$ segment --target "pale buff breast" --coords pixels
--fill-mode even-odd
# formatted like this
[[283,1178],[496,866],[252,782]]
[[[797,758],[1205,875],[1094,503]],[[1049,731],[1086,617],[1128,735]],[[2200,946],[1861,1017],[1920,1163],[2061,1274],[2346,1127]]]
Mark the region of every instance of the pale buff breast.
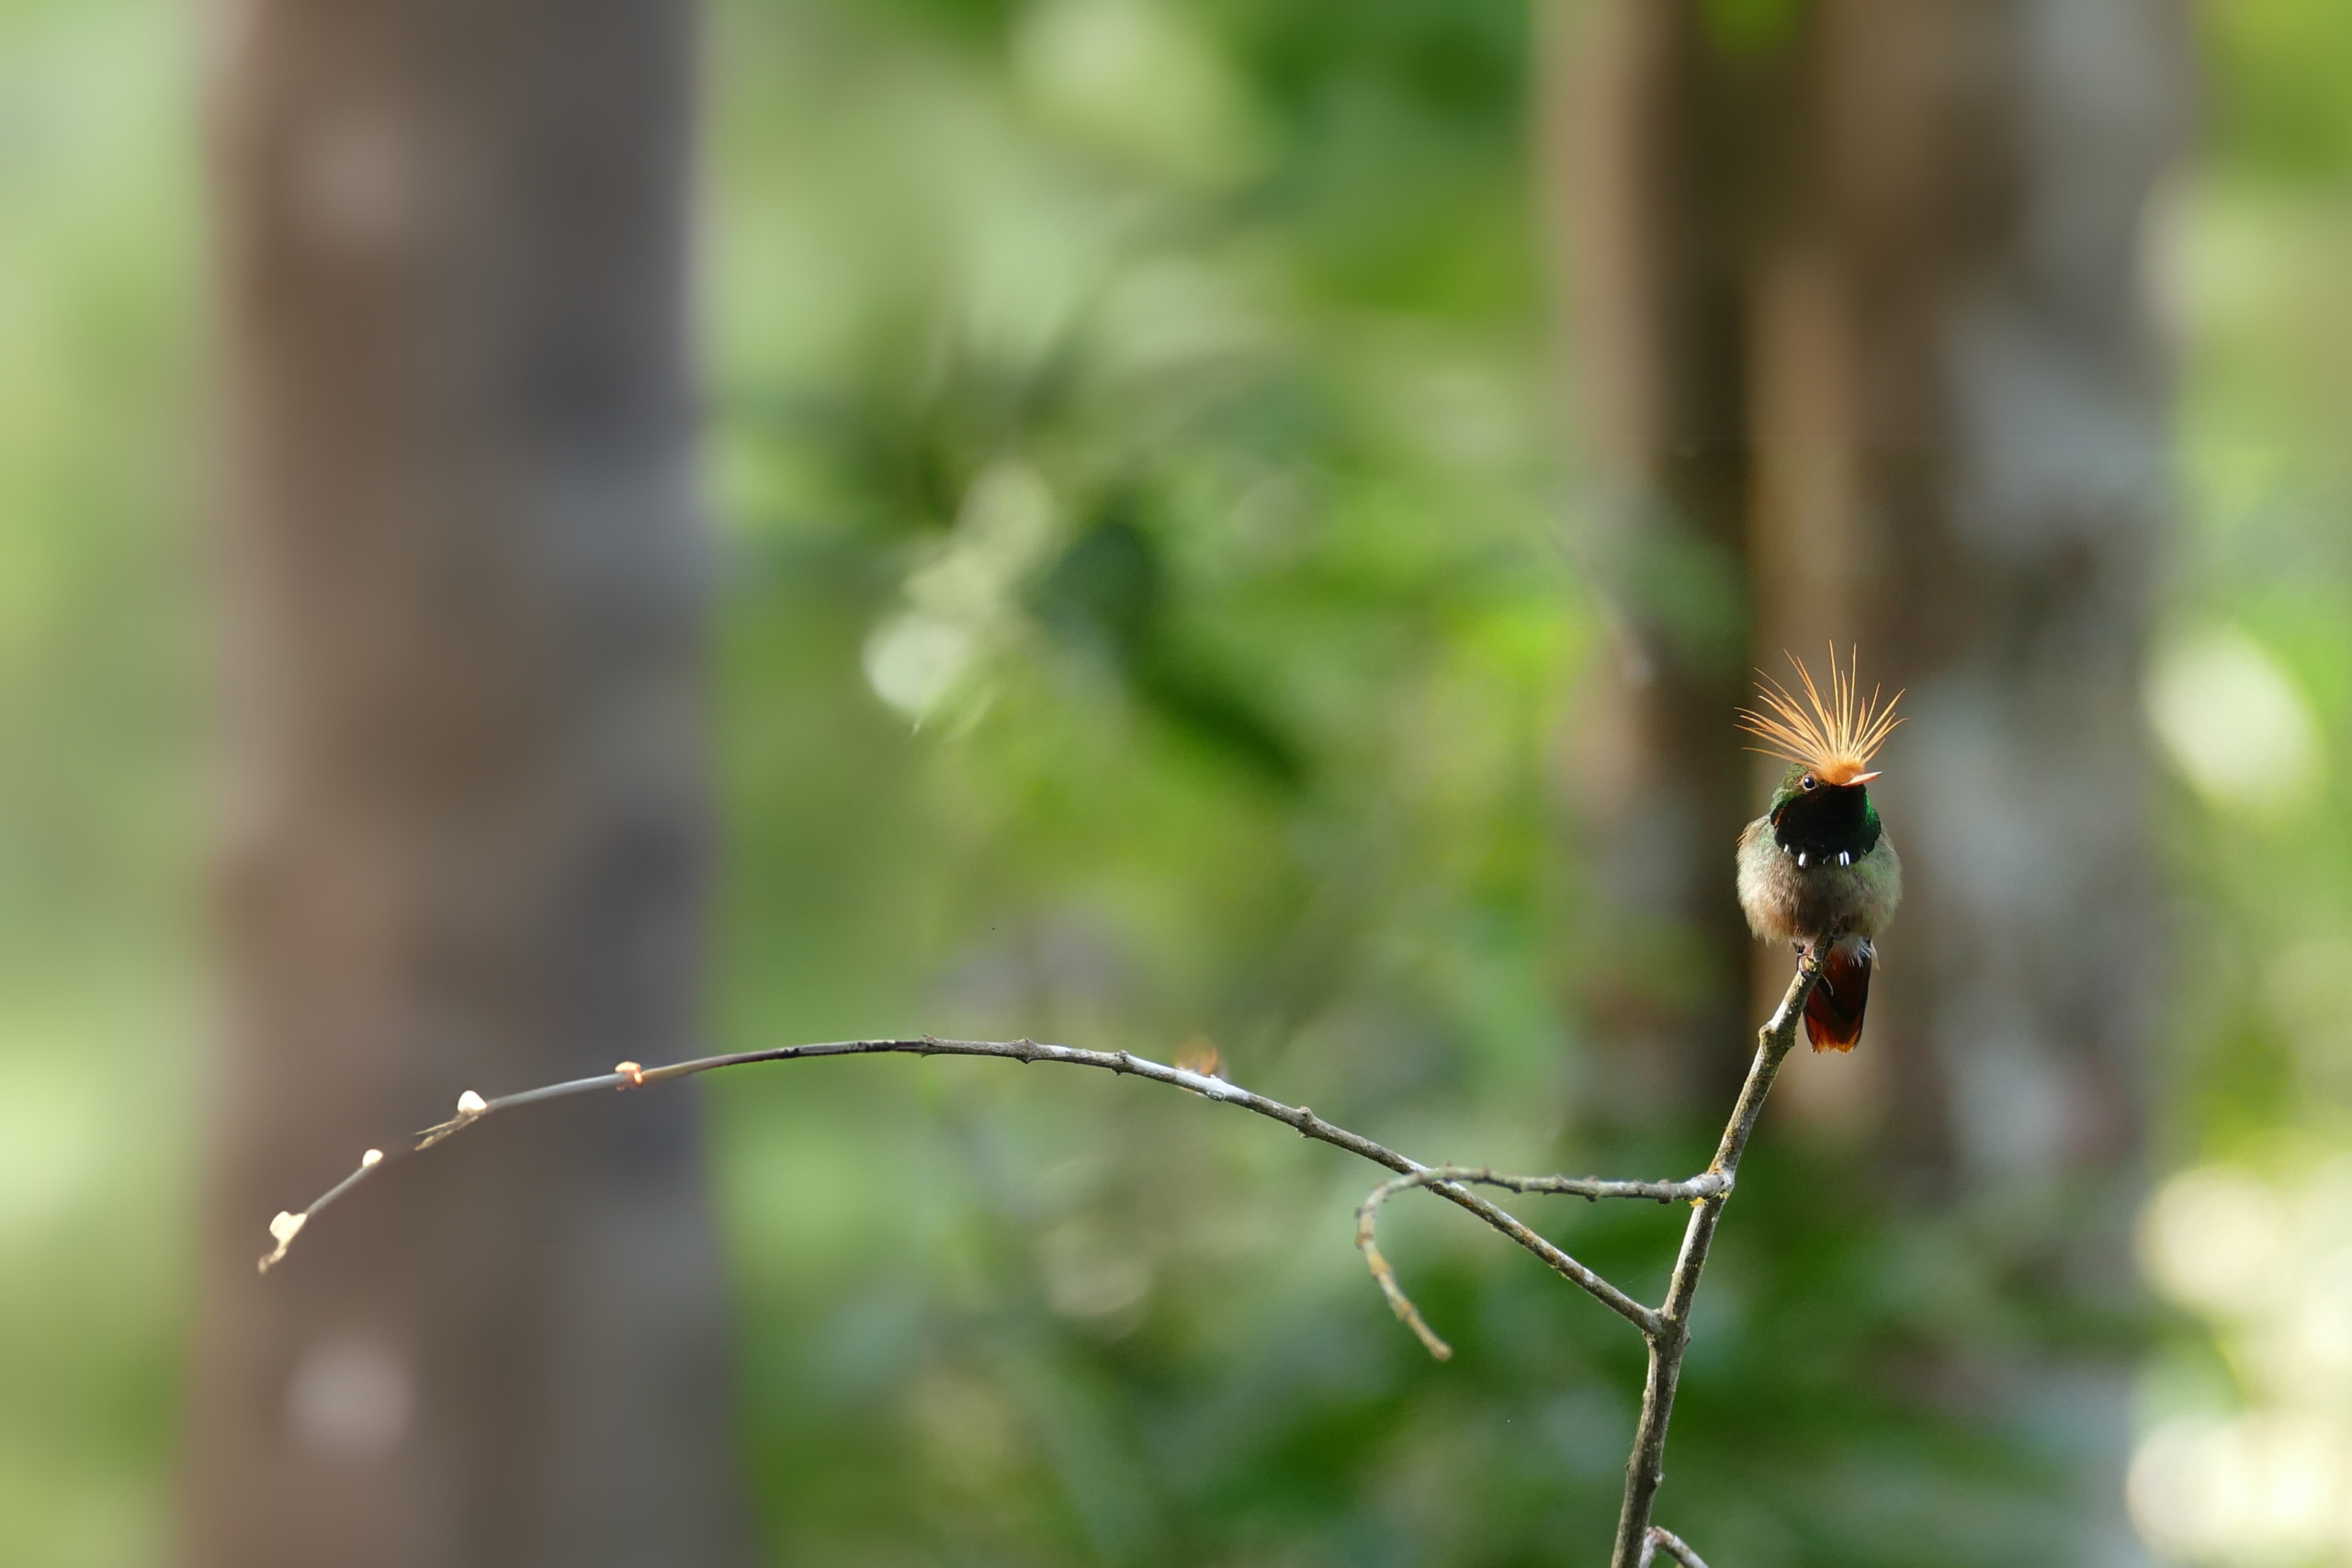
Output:
[[1802,867],[1774,842],[1768,819],[1758,818],[1744,830],[1739,840],[1737,886],[1739,899],[1756,936],[1768,941],[1794,942],[1819,933],[1875,937],[1891,917],[1901,896],[1900,863],[1890,836],[1883,833],[1871,853],[1850,866],[1818,864]]

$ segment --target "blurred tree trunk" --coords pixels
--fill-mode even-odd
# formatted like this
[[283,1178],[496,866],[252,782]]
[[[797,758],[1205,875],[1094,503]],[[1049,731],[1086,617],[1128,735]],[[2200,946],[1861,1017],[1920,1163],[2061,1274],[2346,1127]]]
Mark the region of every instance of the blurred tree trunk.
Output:
[[1599,513],[1599,577],[1609,585],[1613,640],[1576,759],[1606,911],[1590,1003],[1613,1049],[1607,1113],[1648,1121],[1661,1109],[1723,1103],[1747,1070],[1749,941],[1729,874],[1731,836],[1754,811],[1749,767],[1732,713],[1747,700],[1751,660],[1750,510],[1757,468],[1747,411],[1751,264],[1789,175],[1796,75],[1788,58],[1735,59],[1707,46],[1696,6],[1684,0],[1555,0],[1559,79],[1546,97],[1563,199],[1554,204],[1574,292],[1570,330]]
[[673,1055],[691,1043],[707,836],[700,659],[704,558],[691,477],[694,413],[686,322],[695,29],[685,0],[223,0],[208,14],[220,336],[219,570],[223,598],[225,1044],[214,1075],[213,1162],[183,1518],[186,1560],[220,1568],[436,1568],[735,1563],[748,1558],[733,1460],[722,1290],[692,1096],[666,1094],[517,1119],[354,1196],[266,1280],[253,1270],[265,1220],[450,1110],[459,1089],[498,1091]]
[[[1748,668],[1859,642],[1865,682],[1910,689],[1880,795],[1908,882],[1857,1056],[1794,1063],[1790,1102],[1853,1140],[1914,1199],[1931,1201],[1965,1183],[2010,1197],[2009,1261],[2104,1292],[2130,1284],[2125,1239],[2162,944],[2146,824],[2138,680],[2164,518],[2166,376],[2147,309],[2144,243],[2151,197],[2182,140],[2189,92],[2186,21],[2173,0],[1568,0],[1558,10],[1549,138],[1589,445],[1611,501],[1609,570],[1622,617],[1620,657],[1603,678],[1585,791],[1610,892],[1651,931],[1679,932],[1679,990],[1637,969],[1600,998],[1603,1024],[1710,1110],[1753,1043],[1746,977],[1758,963],[1777,997],[1790,959],[1752,946],[1732,908],[1731,841],[1780,766],[1741,759],[1730,713],[1749,690]],[[2046,1201],[2064,1187],[2105,1213],[2086,1224]]]
[[[2154,951],[2136,683],[2163,518],[2165,376],[2146,310],[2142,244],[2150,197],[2183,130],[2185,29],[2171,0],[1871,0],[1704,5],[1696,0],[1571,0],[1552,103],[1564,254],[1619,634],[1583,773],[1609,892],[1674,953],[1611,976],[1603,1017],[1640,1021],[1690,1103],[1713,1103],[1713,1081],[1742,1066],[1751,951],[1732,898],[1729,844],[1780,765],[1744,760],[1731,709],[1748,701],[1751,668],[1859,641],[1866,679],[1911,689],[1881,793],[1911,874],[1862,1054],[1850,1064],[1900,1157],[1936,1170],[2113,1162],[2131,1148]],[[1777,997],[1787,959],[1762,955]]]

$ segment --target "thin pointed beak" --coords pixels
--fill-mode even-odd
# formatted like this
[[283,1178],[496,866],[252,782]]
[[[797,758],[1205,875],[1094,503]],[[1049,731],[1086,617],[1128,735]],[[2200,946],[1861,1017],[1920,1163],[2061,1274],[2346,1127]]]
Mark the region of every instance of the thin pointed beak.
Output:
[[1864,784],[1883,775],[1881,771],[1874,771],[1855,775],[1849,782],[1853,784]]

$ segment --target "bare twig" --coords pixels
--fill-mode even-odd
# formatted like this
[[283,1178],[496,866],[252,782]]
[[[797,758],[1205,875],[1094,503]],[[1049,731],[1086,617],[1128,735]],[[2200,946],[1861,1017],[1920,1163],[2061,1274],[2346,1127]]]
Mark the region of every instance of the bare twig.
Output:
[[[1358,1208],[1358,1241],[1374,1278],[1397,1315],[1440,1360],[1453,1354],[1404,1292],[1375,1239],[1377,1210],[1393,1196],[1424,1187],[1479,1218],[1639,1328],[1649,1348],[1648,1375],[1611,1563],[1613,1568],[1650,1568],[1661,1550],[1687,1568],[1706,1568],[1696,1553],[1672,1533],[1650,1523],[1675,1392],[1687,1343],[1691,1303],[1723,1206],[1736,1187],[1737,1167],[1779,1068],[1794,1043],[1796,1025],[1827,952],[1819,942],[1807,950],[1779,1008],[1760,1032],[1758,1052],[1713,1160],[1702,1174],[1679,1182],[1501,1174],[1485,1167],[1427,1166],[1316,1115],[1212,1077],[1134,1055],[1035,1043],[941,1040],[933,1037],[836,1042],[707,1056],[649,1068],[626,1061],[611,1072],[489,1099],[467,1089],[451,1119],[420,1133],[412,1147],[388,1155],[370,1148],[352,1172],[300,1213],[279,1213],[268,1227],[277,1246],[258,1265],[265,1272],[280,1260],[311,1218],[391,1164],[431,1147],[483,1119],[526,1105],[606,1090],[631,1090],[732,1066],[846,1055],[973,1056],[1086,1066],[1148,1078],[1256,1113],[1398,1173],[1374,1189]],[[1655,1310],[1636,1301],[1470,1188],[1476,1184],[1520,1192],[1690,1203],[1694,1206],[1664,1305]]]
[[[460,1097],[456,1116],[421,1133],[410,1154],[421,1152],[485,1118],[528,1104],[606,1090],[638,1089],[731,1066],[821,1057],[884,1054],[971,1056],[1088,1066],[1168,1083],[1284,1123],[1305,1136],[1332,1145],[1400,1174],[1417,1175],[1427,1168],[1390,1148],[1321,1119],[1310,1108],[1289,1106],[1224,1080],[1120,1052],[1091,1051],[1030,1041],[989,1042],[923,1038],[837,1042],[715,1055],[653,1067],[626,1062],[614,1071],[486,1100],[469,1089]],[[1525,1248],[1647,1334],[1655,1332],[1658,1316],[1498,1206],[1453,1180],[1440,1179],[1431,1189]],[[281,1259],[309,1219],[398,1159],[370,1152],[370,1158],[300,1213],[281,1213],[269,1227],[278,1246],[258,1264],[265,1272]]]
[[1652,1526],[1645,1533],[1644,1547],[1639,1561],[1640,1568],[1651,1568],[1657,1553],[1661,1551],[1686,1568],[1707,1568],[1706,1563],[1695,1551],[1672,1532],[1661,1527]]
[[[1648,1333],[1648,1371],[1611,1568],[1642,1568],[1654,1553],[1651,1519],[1656,1495],[1664,1478],[1663,1452],[1682,1361],[1688,1346],[1690,1308],[1720,1216],[1745,1150],[1781,1064],[1794,1045],[1798,1022],[1827,955],[1828,942],[1817,940],[1808,947],[1777,1010],[1759,1032],[1758,1053],[1709,1170],[1726,1179],[1725,1190],[1696,1203],[1656,1327]],[[1657,1545],[1674,1540],[1661,1530]]]
[[[1730,1191],[1731,1179],[1713,1170],[1685,1181],[1664,1182],[1554,1176],[1521,1176],[1495,1172],[1491,1168],[1448,1166],[1418,1169],[1378,1185],[1357,1209],[1358,1242],[1373,1277],[1396,1314],[1437,1360],[1451,1359],[1452,1348],[1430,1328],[1398,1282],[1395,1271],[1375,1244],[1376,1211],[1392,1197],[1409,1189],[1463,1183],[1491,1185],[1520,1192],[1581,1196],[1592,1201],[1603,1198],[1643,1199],[1667,1203],[1704,1198]],[[1636,1319],[1646,1335],[1652,1326]]]

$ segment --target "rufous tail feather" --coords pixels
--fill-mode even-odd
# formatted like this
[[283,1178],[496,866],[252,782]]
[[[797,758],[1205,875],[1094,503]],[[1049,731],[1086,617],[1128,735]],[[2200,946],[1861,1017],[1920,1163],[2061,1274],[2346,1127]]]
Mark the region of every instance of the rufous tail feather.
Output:
[[1815,1051],[1851,1052],[1860,1040],[1868,1000],[1873,957],[1867,942],[1840,942],[1832,947],[1821,976],[1805,1001],[1806,1033]]

